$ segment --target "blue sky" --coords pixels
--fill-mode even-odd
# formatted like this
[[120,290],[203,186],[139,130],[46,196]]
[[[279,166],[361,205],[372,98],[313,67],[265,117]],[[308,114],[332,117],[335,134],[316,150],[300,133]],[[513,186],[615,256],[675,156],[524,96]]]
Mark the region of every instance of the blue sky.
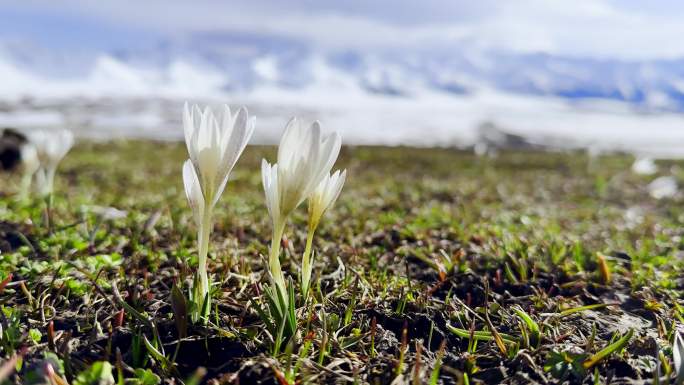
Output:
[[684,46],[678,42],[684,34],[684,2],[673,1],[599,0],[558,0],[474,1],[460,0],[442,1],[352,0],[348,1],[278,0],[245,1],[103,0],[88,2],[70,0],[58,1],[25,0],[20,2],[0,1],[0,40],[25,42],[63,50],[106,50],[141,47],[166,38],[179,38],[197,32],[235,32],[274,35],[300,40],[319,49],[421,49],[425,48],[448,49],[462,46],[463,42],[478,48],[526,52],[543,52],[568,56],[646,60],[650,59],[684,57]]

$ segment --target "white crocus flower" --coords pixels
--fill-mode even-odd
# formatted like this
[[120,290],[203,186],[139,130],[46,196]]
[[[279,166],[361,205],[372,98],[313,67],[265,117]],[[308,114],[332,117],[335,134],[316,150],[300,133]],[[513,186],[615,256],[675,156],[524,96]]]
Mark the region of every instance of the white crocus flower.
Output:
[[309,198],[309,227],[315,229],[324,213],[333,205],[339,196],[346,179],[346,169],[341,172],[339,170],[332,174],[324,177],[324,178],[314,191]]
[[278,181],[278,164],[271,165],[264,159],[262,159],[262,183],[265,191],[266,203],[268,211],[273,223],[273,235],[271,241],[271,246],[268,263],[270,272],[273,279],[277,285],[278,289],[285,293],[285,282],[278,256],[279,254],[280,241],[283,234],[285,220],[281,216]]
[[307,240],[305,250],[302,259],[302,267],[301,286],[303,295],[307,296],[312,271],[311,256],[312,243],[315,231],[324,213],[332,206],[339,196],[346,179],[346,170],[340,172],[339,170],[331,175],[326,175],[308,199],[308,209],[309,215]]
[[278,157],[279,203],[282,216],[286,217],[300,204],[307,198],[330,171],[339,154],[341,143],[341,138],[336,132],[321,138],[320,122],[316,121],[309,127],[303,126],[296,118],[292,118],[287,125],[278,149]]
[[126,218],[128,214],[127,211],[121,210],[114,207],[104,206],[91,205],[89,206],[83,206],[82,209],[85,212],[90,212],[96,215],[102,220],[107,220],[112,221],[114,220]]
[[676,377],[675,384],[684,384],[684,339],[680,333],[676,331],[675,335],[674,342],[672,350],[673,354],[673,361],[675,369]]
[[39,162],[37,151],[34,145],[30,143],[23,144],[20,149],[21,155],[21,165],[20,170],[22,174],[22,177],[20,189],[20,194],[22,198],[28,197],[30,190],[31,180],[40,167],[40,160]]
[[192,211],[195,222],[199,229],[202,225],[202,213],[204,212],[205,202],[201,186],[194,167],[190,159],[189,159],[184,162],[182,171],[185,193]]
[[35,147],[36,153],[40,166],[36,173],[37,191],[44,196],[51,196],[54,186],[54,178],[58,165],[72,147],[74,142],[74,137],[71,131],[64,129],[56,130],[38,130],[29,132],[29,141]]
[[195,168],[203,193],[206,202],[213,207],[216,203],[224,189],[231,171],[247,144],[253,133],[255,124],[255,117],[249,118],[246,107],[241,107],[236,114],[231,114],[230,109],[226,104],[223,109],[223,114],[220,125],[209,107],[205,108],[202,113],[197,105],[190,108],[186,102],[184,107],[183,120],[186,143],[191,161]]
[[[255,124],[255,117],[249,118],[246,108],[240,108],[236,114],[232,114],[229,107],[225,106],[220,124],[209,107],[202,111],[196,106],[190,108],[186,102],[183,113],[183,121],[186,143],[190,158],[183,165],[183,181],[188,200],[193,212],[193,216],[198,227],[199,257],[198,275],[199,287],[195,287],[195,298],[200,304],[209,299],[209,282],[206,268],[210,234],[212,230],[212,217],[213,209],[225,188],[229,175],[252,135]],[[208,303],[203,308],[207,311],[200,316],[207,317],[209,308]]]
[[269,215],[274,223],[280,223],[280,208],[278,188],[278,164],[271,165],[264,159],[262,159],[261,169],[262,177],[262,183],[265,191],[266,203]]
[[269,266],[271,274],[283,297],[287,298],[284,278],[279,261],[280,249],[280,243],[288,216],[308,197],[329,173],[339,153],[341,145],[341,137],[335,132],[322,138],[320,125],[317,121],[308,127],[301,125],[297,118],[292,118],[288,123],[279,145],[277,158],[278,162],[272,166],[266,161],[262,160],[262,179],[266,196],[266,201],[273,224],[273,234],[269,259]]

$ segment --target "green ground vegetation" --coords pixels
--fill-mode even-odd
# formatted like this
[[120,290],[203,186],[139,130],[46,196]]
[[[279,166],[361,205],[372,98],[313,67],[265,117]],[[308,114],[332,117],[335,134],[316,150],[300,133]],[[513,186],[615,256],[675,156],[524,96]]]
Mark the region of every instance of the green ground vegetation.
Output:
[[[336,167],[348,169],[347,182],[337,204],[324,216],[314,243],[315,257],[312,301],[296,305],[297,331],[284,346],[273,349],[277,336],[258,314],[267,280],[264,268],[271,232],[258,166],[262,156],[274,161],[275,148],[247,147],[216,210],[209,268],[214,284],[211,319],[206,325],[193,325],[188,319],[184,299],[196,259],[196,231],[183,189],[180,167],[187,155],[182,143],[118,141],[103,143],[79,143],[60,165],[49,223],[43,200],[18,200],[14,194],[18,176],[0,176],[0,355],[4,363],[0,370],[7,383],[51,382],[76,384],[237,383],[392,383],[432,384],[515,383],[602,383],[634,380],[651,381],[673,376],[672,344],[675,327],[683,321],[684,263],[684,196],[655,201],[646,187],[655,176],[667,174],[684,181],[684,162],[660,161],[660,175],[639,176],[630,172],[631,155],[608,155],[590,160],[584,153],[503,153],[492,159],[457,150],[366,147],[344,147]],[[283,269],[296,278],[306,237],[306,208],[302,207],[295,213],[284,240]],[[124,211],[126,215],[104,215],[109,207]]]

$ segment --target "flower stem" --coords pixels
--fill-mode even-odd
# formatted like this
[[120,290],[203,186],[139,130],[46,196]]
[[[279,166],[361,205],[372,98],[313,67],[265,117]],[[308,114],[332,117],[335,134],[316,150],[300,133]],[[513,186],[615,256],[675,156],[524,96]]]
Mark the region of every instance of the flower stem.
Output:
[[207,268],[207,260],[210,236],[212,229],[212,212],[211,208],[206,208],[202,217],[202,222],[198,230],[198,236],[199,250],[197,276],[198,274],[200,284],[199,297],[195,299],[201,307],[203,304],[207,314],[201,314],[201,316],[207,317],[210,309],[209,304],[204,305],[205,297],[208,301],[209,286]]
[[53,199],[53,195],[50,191],[50,193],[44,197],[45,203],[45,222],[48,235],[52,235],[52,211]]
[[269,267],[271,275],[277,288],[280,292],[283,298],[286,299],[287,295],[286,285],[279,258],[280,252],[281,241],[284,231],[285,224],[283,220],[282,222],[274,224],[273,235],[271,242],[271,245],[269,257]]
[[312,244],[315,231],[315,226],[309,226],[306,243],[305,250],[302,259],[301,286],[302,294],[305,300],[306,300],[308,294],[310,281],[312,273],[311,253],[312,249]]
[[51,195],[53,195],[52,194],[54,190],[54,180],[56,172],[56,168],[52,167],[51,167],[46,170],[46,183],[47,193]]

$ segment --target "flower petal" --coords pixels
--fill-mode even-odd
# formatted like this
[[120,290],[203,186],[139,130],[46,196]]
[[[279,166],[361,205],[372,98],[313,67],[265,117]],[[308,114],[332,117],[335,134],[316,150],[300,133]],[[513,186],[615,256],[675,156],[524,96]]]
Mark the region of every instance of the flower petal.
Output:
[[267,208],[270,216],[274,224],[278,222],[280,214],[278,183],[278,164],[271,165],[264,159],[262,159],[261,169],[262,171],[262,182],[264,189]]
[[684,380],[684,339],[680,333],[676,331],[675,335],[674,342],[672,350],[673,354],[673,362],[675,367],[675,371],[677,376],[675,383],[682,383]]
[[202,225],[200,215],[204,212],[205,200],[195,168],[190,159],[189,159],[184,162],[182,171],[183,173],[183,179],[186,196],[193,212],[193,216],[198,226]]
[[[230,173],[244,150],[254,130],[255,118],[248,118],[248,114],[246,108],[242,107],[238,111],[234,120],[232,119],[227,123],[224,115],[224,124],[231,124],[234,126],[228,127],[222,127],[224,137],[220,139],[225,143],[221,145],[222,152],[220,160],[220,166],[216,177],[220,180],[211,205],[215,205],[226,186]],[[230,113],[227,109],[225,113]]]

